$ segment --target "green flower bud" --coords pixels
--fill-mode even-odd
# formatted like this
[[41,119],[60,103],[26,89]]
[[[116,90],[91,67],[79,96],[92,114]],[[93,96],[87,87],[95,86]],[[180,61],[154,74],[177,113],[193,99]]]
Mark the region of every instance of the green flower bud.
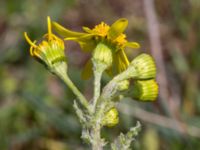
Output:
[[123,91],[128,89],[130,84],[129,80],[124,80],[118,83],[118,89],[119,91]]
[[105,115],[103,119],[102,124],[103,126],[112,127],[118,124],[119,120],[118,113],[117,109],[113,107],[113,108],[108,111]]
[[152,101],[156,100],[156,99],[158,95],[158,89],[159,89],[158,85],[155,80],[151,79],[152,80],[139,80],[135,81],[133,91],[133,98],[134,98],[140,101]]
[[103,43],[99,43],[96,47],[93,53],[93,57],[92,58],[94,62],[95,60],[95,63],[98,63],[106,65],[106,68],[110,67],[112,64],[113,59],[112,56],[112,51],[108,46]]
[[155,63],[153,59],[150,55],[146,54],[142,54],[138,56],[131,62],[130,66],[131,65],[134,66],[134,67],[136,70],[138,74],[138,77],[136,78],[141,79],[148,79],[155,78],[156,76],[156,67]]

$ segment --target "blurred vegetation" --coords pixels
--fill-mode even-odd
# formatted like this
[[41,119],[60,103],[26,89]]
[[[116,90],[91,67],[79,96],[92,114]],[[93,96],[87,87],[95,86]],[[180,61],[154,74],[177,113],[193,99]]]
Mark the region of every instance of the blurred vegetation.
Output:
[[[150,44],[148,34],[147,21],[144,12],[143,2],[140,0],[94,0],[62,0],[58,1],[54,0],[35,1],[27,0],[1,0],[0,3],[0,115],[0,149],[3,150],[66,150],[75,149],[77,150],[88,149],[84,143],[80,140],[81,129],[72,107],[72,103],[75,97],[61,81],[51,74],[40,64],[33,60],[29,55],[29,45],[24,41],[23,32],[27,31],[32,39],[39,39],[46,31],[46,16],[49,15],[54,20],[69,28],[80,31],[82,26],[87,26],[92,27],[103,20],[109,24],[121,17],[125,17],[129,20],[129,24],[127,32],[128,39],[139,42],[142,46],[141,51],[136,51],[126,50],[130,58],[141,52],[146,52],[150,53]],[[103,136],[111,140],[121,131],[127,131],[130,127],[135,125],[137,119],[142,121],[143,129],[138,139],[133,146],[137,150],[183,150],[200,149],[200,61],[200,0],[175,0],[163,1],[155,0],[155,6],[159,22],[162,46],[169,87],[168,91],[171,99],[166,101],[166,106],[159,102],[161,99],[154,103],[142,103],[129,100],[122,102],[125,107],[120,107],[120,124],[112,129],[106,128],[103,132]],[[91,84],[93,80],[83,81],[80,77],[81,69],[89,57],[89,54],[81,52],[79,46],[72,42],[67,43],[67,49],[66,53],[69,59],[69,70],[71,78],[86,96],[90,98],[92,94]],[[162,122],[167,120],[176,122],[171,126],[164,126]],[[169,111],[173,110],[173,116],[167,115],[165,108]],[[154,121],[157,116],[157,121],[155,122],[148,118],[149,113]],[[108,80],[105,75],[104,82]]]

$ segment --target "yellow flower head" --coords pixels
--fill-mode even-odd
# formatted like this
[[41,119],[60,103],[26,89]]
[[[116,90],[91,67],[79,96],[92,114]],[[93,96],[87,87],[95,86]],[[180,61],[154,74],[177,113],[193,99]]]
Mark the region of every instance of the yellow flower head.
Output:
[[[108,71],[111,74],[118,74],[118,73],[123,71],[128,67],[129,63],[129,61],[124,51],[125,47],[138,48],[141,46],[138,43],[134,42],[128,42],[126,39],[126,35],[123,33],[127,27],[128,23],[128,19],[122,18],[115,22],[110,26],[103,22],[91,29],[87,27],[83,27],[84,32],[77,32],[71,31],[67,29],[55,22],[53,22],[53,26],[56,31],[61,35],[65,37],[65,40],[72,40],[78,42],[81,47],[83,51],[89,52],[93,51],[100,42],[106,44],[111,49],[112,53],[113,60],[112,63],[113,64]],[[88,78],[91,74],[92,70],[91,72],[92,66],[91,61],[88,61],[83,72],[83,78]],[[106,57],[107,53],[105,56]]]
[[100,24],[95,26],[92,30],[92,32],[99,36],[103,37],[107,36],[108,32],[110,28],[106,23],[102,22]]
[[36,41],[32,42],[28,36],[26,32],[24,34],[25,38],[30,45],[31,45],[30,50],[30,55],[32,56],[49,67],[50,67],[56,63],[59,62],[66,61],[65,55],[64,52],[64,41],[52,33],[51,26],[51,22],[50,17],[47,17],[48,31],[48,33],[44,35],[44,40],[40,43],[37,45],[36,46]]
[[126,43],[127,43],[126,36],[125,34],[120,34],[117,38],[113,40],[113,43],[117,43],[115,44],[119,47],[117,48],[124,48]]

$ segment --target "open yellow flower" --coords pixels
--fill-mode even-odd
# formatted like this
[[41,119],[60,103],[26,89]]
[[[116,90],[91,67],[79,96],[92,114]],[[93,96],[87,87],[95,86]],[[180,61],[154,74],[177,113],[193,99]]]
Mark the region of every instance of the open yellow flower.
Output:
[[[115,22],[110,26],[103,22],[91,29],[87,27],[83,27],[84,32],[75,32],[67,29],[55,22],[53,22],[53,26],[56,31],[61,35],[65,37],[65,40],[72,40],[78,42],[81,47],[83,51],[90,52],[94,50],[97,45],[101,42],[102,42],[110,47],[112,51],[113,63],[112,67],[109,68],[108,71],[111,74],[116,74],[123,71],[128,67],[129,63],[129,61],[124,51],[125,47],[138,48],[141,46],[138,43],[134,42],[128,42],[126,39],[126,35],[122,33],[124,32],[128,24],[128,20],[124,18],[121,18]],[[88,61],[83,71],[83,78],[89,78],[92,73],[92,65],[91,61]]]
[[54,64],[58,62],[65,62],[66,60],[66,58],[64,52],[64,41],[52,33],[51,24],[51,22],[50,17],[47,17],[48,33],[44,35],[44,40],[37,45],[36,46],[36,41],[32,42],[28,36],[26,32],[24,34],[25,38],[30,45],[30,55],[37,59],[39,61],[44,64],[48,67],[50,68],[53,67]]

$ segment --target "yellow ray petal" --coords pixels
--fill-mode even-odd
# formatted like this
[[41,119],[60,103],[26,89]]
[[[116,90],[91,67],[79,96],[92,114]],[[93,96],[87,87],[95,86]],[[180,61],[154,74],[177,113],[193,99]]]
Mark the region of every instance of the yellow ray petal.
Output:
[[31,46],[36,48],[38,46],[33,42],[31,41],[26,32],[24,32],[24,36],[26,40]]
[[121,62],[122,60],[127,67],[129,65],[129,61],[126,55],[124,50],[121,50],[118,52],[121,60]]
[[[115,62],[116,68],[115,72],[117,73],[119,73],[123,71],[128,67],[129,63],[129,61],[124,51],[125,50],[119,50],[119,51],[115,53]],[[117,69],[117,72],[116,71]]]
[[124,32],[127,27],[128,23],[128,20],[124,18],[122,18],[118,20],[112,24],[108,32],[108,34],[109,38],[113,39],[113,40],[117,37],[122,33]]
[[83,36],[75,37],[68,37],[63,39],[66,40],[70,40],[78,42],[80,41],[81,42],[87,42],[88,43],[92,41],[92,39],[93,35],[91,34],[84,34]]
[[92,33],[92,30],[90,28],[86,27],[83,26],[82,28],[85,32],[90,33]]
[[126,71],[127,66],[122,60],[119,56],[118,62],[119,60],[118,65],[119,63],[118,68],[118,73],[120,73],[124,71],[125,69]]
[[51,24],[51,20],[49,16],[48,15],[47,20],[48,32],[48,36],[49,40],[50,40],[52,33]]
[[[31,46],[30,49],[30,55],[33,56],[34,56],[34,51],[35,47]],[[36,39],[33,43],[35,44],[36,43]]]
[[140,48],[140,44],[136,42],[128,42],[124,45],[127,47],[136,48],[134,49]]
[[55,22],[52,23],[54,29],[55,29],[57,33],[65,37],[79,37],[84,35],[87,33],[76,32],[69,30],[65,28],[59,24]]
[[83,51],[86,52],[91,52],[96,46],[96,45],[92,39],[91,41],[91,37],[87,36],[87,38],[85,35],[84,37],[76,38],[65,38],[65,40],[69,40],[77,42],[80,46]]

